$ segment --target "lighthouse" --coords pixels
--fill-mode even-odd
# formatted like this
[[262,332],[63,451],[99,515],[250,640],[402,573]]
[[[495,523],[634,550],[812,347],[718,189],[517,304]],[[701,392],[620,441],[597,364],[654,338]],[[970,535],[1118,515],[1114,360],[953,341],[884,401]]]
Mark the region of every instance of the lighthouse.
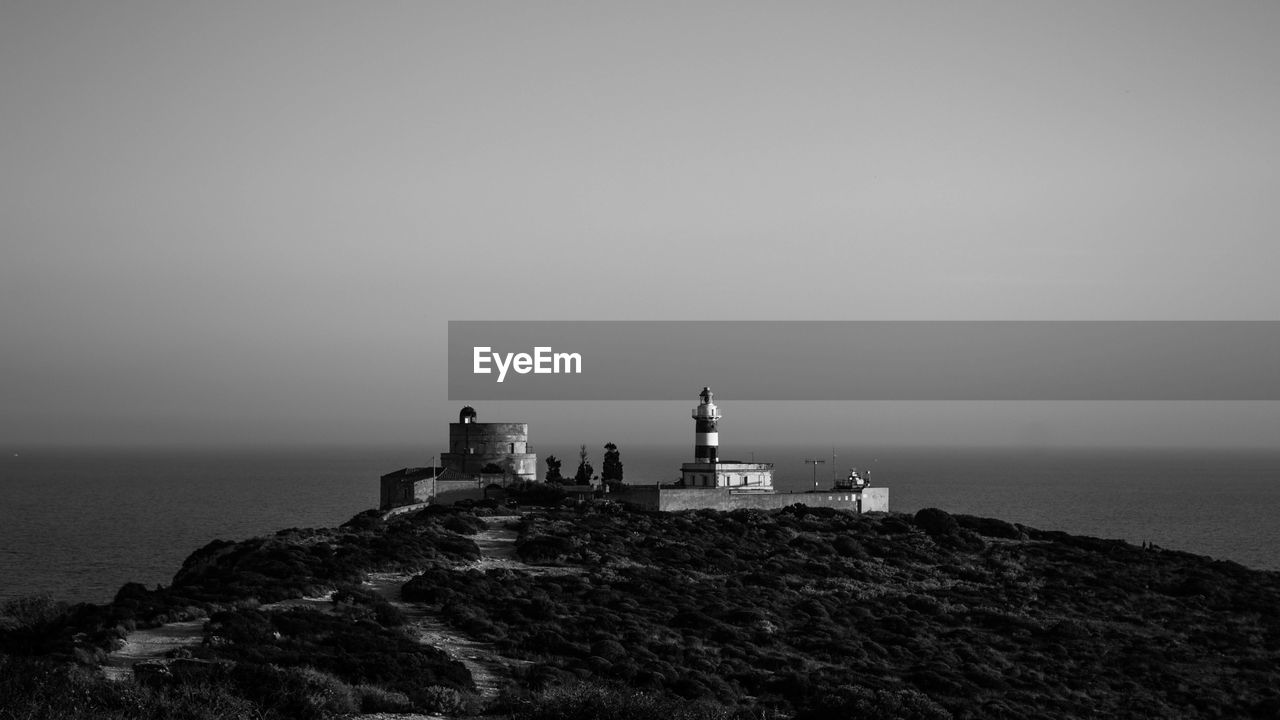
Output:
[[718,435],[717,424],[722,415],[712,400],[712,393],[709,387],[704,387],[700,394],[701,403],[691,412],[696,425],[695,462],[716,464],[718,456]]
[[691,413],[696,425],[695,461],[682,464],[680,486],[688,488],[728,489],[735,493],[772,493],[773,464],[721,459],[719,455],[718,421],[722,416],[712,397],[710,387],[704,387],[699,395],[701,402]]

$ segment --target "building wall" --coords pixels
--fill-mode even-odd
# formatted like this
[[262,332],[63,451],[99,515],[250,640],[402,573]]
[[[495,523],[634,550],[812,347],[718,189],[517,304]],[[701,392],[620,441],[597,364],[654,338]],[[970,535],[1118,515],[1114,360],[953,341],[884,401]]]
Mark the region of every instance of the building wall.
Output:
[[433,478],[429,477],[417,478],[407,478],[398,474],[391,474],[380,478],[380,508],[386,510],[396,507],[417,503],[426,502],[433,493]]
[[380,490],[379,507],[383,510],[388,510],[402,503],[402,499],[399,492],[400,488],[400,483],[399,479],[393,475],[388,475],[380,477]]
[[812,492],[774,493],[736,493],[724,488],[682,488],[636,485],[610,487],[609,499],[650,510],[673,511],[700,509],[731,510],[745,508],[768,510],[779,509],[796,503],[814,507],[830,507],[860,512],[888,512],[888,488],[867,488],[860,493],[851,490]]
[[871,487],[862,489],[862,512],[888,512],[889,508],[889,489],[886,487]]
[[395,516],[424,509],[429,505],[426,503],[416,503],[414,504],[406,505],[388,509],[384,508],[381,516],[384,521]]
[[492,464],[505,469],[509,460],[514,472],[521,480],[535,480],[537,471],[537,456],[531,453],[515,454],[504,453],[464,455],[445,453],[441,456],[441,462],[445,467],[467,475],[476,475],[481,474],[485,467]]
[[658,510],[660,505],[660,488],[658,484],[641,485],[637,484],[611,483],[607,485],[606,499],[624,503],[648,510]]
[[432,500],[432,504],[449,504],[463,499],[482,500],[484,496],[483,489],[485,485],[484,481],[477,479],[453,480],[438,481],[435,495]]
[[722,463],[713,464],[709,463],[686,463],[681,466],[682,480],[687,487],[714,487],[760,489],[772,489],[773,464],[769,463]]
[[500,453],[519,454],[527,452],[528,423],[473,423],[450,423],[450,434],[449,452],[456,454],[495,454]]

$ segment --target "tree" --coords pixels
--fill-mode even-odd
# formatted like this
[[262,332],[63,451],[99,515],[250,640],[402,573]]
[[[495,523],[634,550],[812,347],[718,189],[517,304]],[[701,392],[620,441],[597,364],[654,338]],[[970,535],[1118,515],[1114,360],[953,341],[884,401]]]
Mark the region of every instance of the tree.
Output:
[[580,463],[578,467],[574,478],[574,482],[579,485],[589,485],[593,474],[594,470],[588,459],[589,457],[585,443],[580,448]]
[[617,447],[614,443],[610,442],[604,446],[606,451],[604,455],[601,477],[604,482],[613,481],[621,482],[623,479],[623,466],[620,460],[620,454]]
[[545,481],[549,483],[562,483],[564,479],[561,473],[561,469],[562,461],[553,455],[549,455],[546,459],[547,469],[545,477]]

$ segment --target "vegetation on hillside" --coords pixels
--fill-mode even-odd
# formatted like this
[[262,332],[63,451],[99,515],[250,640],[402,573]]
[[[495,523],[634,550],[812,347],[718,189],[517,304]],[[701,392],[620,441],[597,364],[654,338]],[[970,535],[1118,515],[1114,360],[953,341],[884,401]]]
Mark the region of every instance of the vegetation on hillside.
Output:
[[[470,536],[486,527],[485,510],[434,508],[386,522],[368,512],[333,530],[292,530],[240,542],[214,542],[192,554],[167,588],[128,585],[106,606],[69,605],[33,598],[0,609],[0,718],[322,718],[361,712],[437,711],[521,718],[776,718],[1275,717],[1280,708],[1280,574],[1246,569],[1234,563],[926,509],[914,515],[866,516],[795,506],[779,511],[644,513],[597,501],[580,507],[531,510],[521,519],[516,553],[527,563],[557,568],[554,572],[467,569],[480,552]],[[486,707],[477,701],[467,668],[414,638],[400,609],[358,583],[371,571],[420,570],[401,590],[458,631],[525,663],[507,692]],[[93,673],[106,652],[132,627],[189,618],[204,619],[205,644],[180,651],[168,669],[135,682],[107,682]],[[264,608],[262,604],[335,590],[328,613],[305,607]]]
[[455,625],[497,643],[505,652],[536,661],[526,680],[534,689],[597,678],[692,698],[713,698],[722,704],[815,717],[846,717],[857,708],[892,717],[1123,717],[1268,716],[1280,708],[1280,576],[1185,553],[1140,548],[1123,542],[1080,537],[926,509],[913,516],[859,517],[838,511],[795,506],[773,514],[749,510],[671,514],[561,510],[527,516],[519,550],[527,562],[582,567],[582,575],[534,576],[498,572],[425,576],[406,585],[406,596],[426,592]]
[[[45,678],[46,684],[69,691],[79,704],[45,691],[7,695],[0,718],[8,717],[188,717],[184,697],[202,708],[242,708],[246,702],[265,718],[318,718],[362,710],[437,710],[459,706],[474,684],[466,668],[439,650],[422,644],[399,628],[405,621],[398,609],[358,585],[369,572],[415,569],[434,564],[454,564],[479,558],[479,549],[468,536],[485,525],[472,513],[432,507],[411,517],[387,523],[375,512],[363,513],[337,529],[291,529],[239,542],[214,541],[190,555],[169,586],[150,589],[130,582],[106,605],[68,605],[33,600],[11,603],[0,611],[0,653],[14,677]],[[97,664],[135,628],[188,619],[205,619],[205,644],[180,651],[178,662],[130,695],[137,703],[124,702],[117,685],[82,671]],[[303,607],[266,612],[263,604],[333,592],[333,614]],[[245,717],[238,709],[225,715],[190,715],[194,717]],[[73,660],[81,671],[58,667]]]

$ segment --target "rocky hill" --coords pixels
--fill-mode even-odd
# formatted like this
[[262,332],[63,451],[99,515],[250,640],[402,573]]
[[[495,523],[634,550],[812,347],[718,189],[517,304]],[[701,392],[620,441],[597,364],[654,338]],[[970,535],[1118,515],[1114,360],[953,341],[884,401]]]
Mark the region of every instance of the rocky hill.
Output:
[[[335,529],[295,529],[240,542],[214,542],[192,554],[167,588],[126,585],[110,605],[65,606],[45,600],[10,603],[0,621],[0,718],[78,717],[319,718],[366,713],[439,713],[527,718],[919,718],[1276,717],[1280,712],[1280,575],[1179,552],[1054,532],[929,509],[913,515],[862,516],[796,506],[775,512],[634,513],[607,502],[576,507],[527,509],[518,517],[495,517],[497,509],[433,509],[388,521],[368,512]],[[117,681],[105,680],[99,666],[113,666],[123,643],[179,623],[199,629]]]

